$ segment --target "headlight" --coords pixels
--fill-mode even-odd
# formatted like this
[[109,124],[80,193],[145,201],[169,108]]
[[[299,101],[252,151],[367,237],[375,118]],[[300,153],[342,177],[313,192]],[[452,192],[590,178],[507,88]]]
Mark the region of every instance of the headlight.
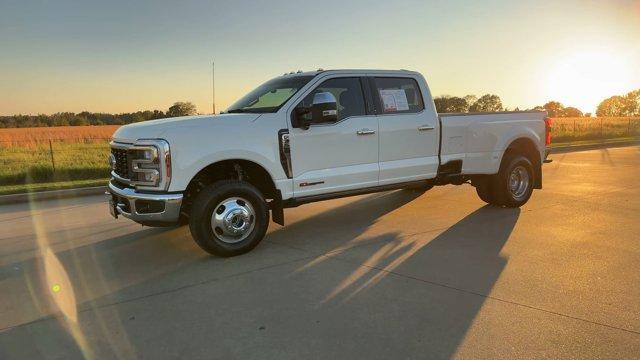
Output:
[[169,148],[169,144],[164,140],[157,140],[140,140],[136,141],[135,145],[129,149],[130,165],[131,174],[130,181],[136,188],[144,190],[167,190],[168,188],[171,176],[171,165]]
[[158,156],[158,149],[154,147],[136,147],[131,150],[131,163],[132,175],[131,180],[141,185],[157,187],[160,179],[160,170],[161,172]]

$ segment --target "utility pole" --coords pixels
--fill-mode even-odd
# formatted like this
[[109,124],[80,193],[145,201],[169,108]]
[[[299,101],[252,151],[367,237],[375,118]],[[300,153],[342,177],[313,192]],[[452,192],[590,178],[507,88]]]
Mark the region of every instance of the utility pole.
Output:
[[216,113],[215,100],[215,62],[212,62],[212,112],[215,116]]

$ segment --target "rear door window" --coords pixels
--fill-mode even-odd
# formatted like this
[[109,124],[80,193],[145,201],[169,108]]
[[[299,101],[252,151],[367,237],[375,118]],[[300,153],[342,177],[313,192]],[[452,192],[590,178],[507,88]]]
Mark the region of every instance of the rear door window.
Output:
[[424,110],[424,105],[419,86],[415,79],[411,78],[389,77],[375,77],[374,82],[379,110],[379,113],[383,114],[406,113],[416,113]]

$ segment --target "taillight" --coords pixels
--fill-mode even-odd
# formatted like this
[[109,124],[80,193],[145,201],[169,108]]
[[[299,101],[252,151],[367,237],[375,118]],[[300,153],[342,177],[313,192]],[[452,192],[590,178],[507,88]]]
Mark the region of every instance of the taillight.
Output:
[[551,118],[548,117],[544,119],[545,123],[545,143],[547,146],[551,145],[552,137],[551,133],[552,125],[553,122]]

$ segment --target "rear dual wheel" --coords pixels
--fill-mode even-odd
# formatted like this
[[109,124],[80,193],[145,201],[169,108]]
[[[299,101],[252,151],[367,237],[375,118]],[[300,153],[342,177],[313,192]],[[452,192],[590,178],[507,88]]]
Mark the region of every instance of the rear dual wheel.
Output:
[[514,155],[508,154],[504,160],[499,173],[488,177],[479,182],[476,186],[476,190],[480,198],[484,201],[492,205],[514,208],[519,207],[527,203],[532,194],[535,176],[533,165],[529,159],[521,155]]

